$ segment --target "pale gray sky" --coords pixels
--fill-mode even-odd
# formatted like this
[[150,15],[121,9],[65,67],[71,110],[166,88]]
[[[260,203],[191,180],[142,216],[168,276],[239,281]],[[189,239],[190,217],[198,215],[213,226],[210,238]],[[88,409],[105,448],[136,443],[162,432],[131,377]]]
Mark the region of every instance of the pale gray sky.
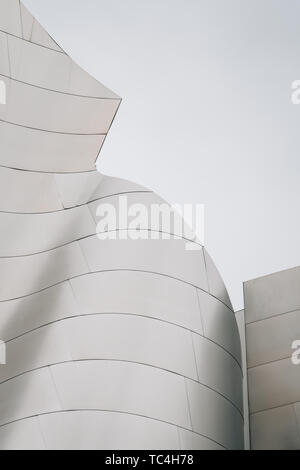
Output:
[[300,264],[300,105],[291,105],[291,82],[300,78],[300,0],[23,0],[25,4],[63,48],[85,69],[124,99],[101,154],[99,168],[101,172],[135,181],[152,189],[172,203],[204,203],[206,207],[206,246],[216,263],[226,283],[235,308],[242,308],[242,282],[246,280]]

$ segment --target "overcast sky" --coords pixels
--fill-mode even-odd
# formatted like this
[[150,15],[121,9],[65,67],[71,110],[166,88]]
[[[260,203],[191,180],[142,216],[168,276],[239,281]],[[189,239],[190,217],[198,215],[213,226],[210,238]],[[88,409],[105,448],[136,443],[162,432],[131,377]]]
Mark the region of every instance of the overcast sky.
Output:
[[101,172],[135,181],[152,189],[171,203],[204,203],[206,208],[206,246],[216,263],[226,283],[235,308],[243,306],[242,282],[265,274],[300,265],[300,106],[291,104],[291,83],[300,78],[300,0],[23,0],[25,4],[63,48],[85,69],[124,99],[101,154],[99,168]]

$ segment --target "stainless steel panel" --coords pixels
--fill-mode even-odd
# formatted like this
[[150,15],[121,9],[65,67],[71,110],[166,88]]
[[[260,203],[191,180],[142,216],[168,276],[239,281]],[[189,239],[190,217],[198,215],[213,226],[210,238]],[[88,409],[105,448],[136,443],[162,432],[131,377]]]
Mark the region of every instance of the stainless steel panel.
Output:
[[0,107],[0,119],[8,121],[15,124],[54,132],[81,134],[106,134],[119,105],[119,100],[103,99],[95,99],[65,94],[47,90],[12,80],[10,80],[10,93],[4,110]]
[[21,37],[21,33],[22,33],[21,29],[20,12],[20,4],[19,0],[0,0],[0,9],[1,13],[0,18],[0,30],[5,31],[10,33]]
[[120,97],[105,87],[97,80],[80,67],[72,60],[71,69],[69,87],[69,92],[80,95],[106,98],[119,99]]
[[18,38],[11,36],[8,39],[9,54],[11,69],[11,78],[36,86],[58,91],[68,93],[69,81],[71,67],[71,60],[67,55],[58,53],[52,50],[42,47],[36,45]]
[[0,213],[0,230],[1,236],[0,253],[0,257],[9,256],[20,256],[50,250],[94,234],[96,229],[96,225],[87,207],[83,206],[71,210],[42,214],[26,214]]
[[195,251],[187,251],[185,241],[183,240],[134,240],[130,239],[124,240],[100,240],[95,236],[79,242],[91,271],[110,270],[114,269],[143,270],[161,274],[179,279],[206,290],[207,288],[207,281],[203,253],[202,249]]
[[61,200],[65,208],[69,208],[92,201],[116,194],[125,193],[136,191],[145,191],[145,188],[131,182],[117,178],[114,178],[103,175],[97,171],[93,172],[69,175],[56,175],[55,180],[57,185]]
[[64,333],[59,334],[69,341],[72,358],[76,360],[87,359],[108,359],[130,361],[147,364],[186,376],[196,380],[197,374],[192,340],[190,332],[180,327],[152,319],[130,315],[108,315],[102,314],[100,315],[77,318],[60,323]]
[[195,349],[195,352],[199,382],[210,387],[224,396],[232,402],[243,412],[243,398],[242,379],[243,381],[242,370],[234,358],[225,351],[214,343],[198,335],[193,334],[193,341]]
[[50,36],[32,16],[30,12],[25,7],[21,2],[21,17],[23,37],[26,41],[31,41],[44,47],[56,50],[62,52],[62,50]]
[[63,207],[59,199],[54,180],[54,176],[49,174],[35,173],[27,172],[4,168],[0,168],[0,211],[14,212],[33,213],[53,211],[61,210]]
[[0,425],[6,424],[16,420],[22,419],[26,417],[32,417],[42,413],[57,411],[61,409],[49,369],[42,369],[21,376],[1,385],[0,390]]
[[50,367],[61,402],[64,409],[86,409],[114,411],[119,411],[136,414],[157,419],[188,428],[190,428],[190,421],[184,379],[180,376],[145,365],[108,361],[89,361],[85,362],[64,364]]
[[179,325],[202,334],[202,327],[199,309],[196,289],[189,285],[170,278],[149,273],[126,271],[127,272],[117,271],[91,274],[74,279],[70,281],[81,312],[85,314],[90,313],[126,313],[146,316],[156,318]]
[[193,430],[229,449],[243,449],[244,444],[243,439],[243,419],[238,410],[224,398],[212,390],[201,385],[186,379],[191,415]]
[[[189,240],[194,241],[194,237],[184,220],[179,214],[172,210],[171,206],[158,196],[151,192],[140,193],[136,192],[124,195],[120,195],[107,197],[103,200],[98,200],[88,204],[95,221],[97,224],[101,221],[101,217],[97,213],[98,210],[105,214],[107,210],[105,205],[108,204],[114,208],[116,217],[109,226],[109,230],[117,230],[130,228],[133,221],[142,214],[144,217],[140,229],[145,230],[150,230],[160,232],[156,234],[157,238],[162,239],[166,238],[170,233],[172,237],[177,236]],[[124,222],[120,217],[120,213],[125,210],[128,214],[128,218]],[[159,207],[162,215],[158,216],[152,214],[157,211]]]
[[21,299],[4,302],[0,302],[0,337],[5,341],[9,340],[41,326],[63,318],[73,316],[79,314],[78,308],[73,296],[72,290],[68,282],[63,283],[38,293]]
[[58,134],[17,126],[4,122],[0,122],[0,132],[1,148],[5,149],[0,155],[0,164],[7,167],[46,172],[71,172],[95,170],[95,162],[104,140],[105,136],[91,135]]
[[8,360],[6,365],[0,367],[0,383],[12,378],[20,374],[53,364],[72,360],[70,349],[64,335],[64,331],[60,322],[39,329],[7,343],[6,348],[7,356]]
[[[296,416],[297,426],[298,432],[300,429],[300,402],[293,404],[295,414]],[[300,433],[299,435],[299,440],[300,438]],[[299,446],[300,448],[300,445]]]
[[232,306],[226,287],[222,278],[214,263],[209,255],[205,249],[204,252],[207,271],[209,290],[210,293],[223,302],[232,310]]
[[249,400],[250,412],[256,412],[300,401],[300,379],[299,366],[293,365],[290,358],[283,360],[256,367],[248,370]]
[[181,445],[181,450],[223,450],[225,448],[211,440],[200,435],[190,431],[182,429],[178,429]]
[[6,75],[9,76],[10,72],[9,60],[8,51],[8,35],[0,31],[0,58],[1,56],[0,65],[0,74]]
[[245,446],[245,450],[250,450],[250,438],[249,415],[248,392],[248,386],[247,363],[246,343],[245,330],[245,322],[244,309],[235,313],[235,315],[239,331],[241,342],[242,359],[243,381],[243,397],[244,419],[244,432]]
[[299,450],[300,446],[300,439],[294,410],[292,405],[261,412],[250,416],[251,432],[251,448],[254,450]]
[[22,36],[26,41],[30,41],[33,27],[33,24],[35,20],[34,18],[23,4],[24,3],[20,2],[20,5],[22,29],[23,34]]
[[218,344],[223,347],[235,357],[241,365],[241,349],[239,333],[235,317],[232,311],[222,303],[205,292],[198,290],[201,314],[203,322],[204,336],[214,341]]
[[38,44],[48,48],[54,49],[58,51],[61,51],[61,49],[57,44],[42,27],[35,19],[34,21],[31,36],[31,41]]
[[80,411],[76,412],[59,413],[38,417],[46,444],[48,450],[124,450],[179,449],[178,434],[176,427],[159,421],[145,418],[128,414],[97,411]]
[[31,418],[17,422],[11,424],[0,428],[0,450],[4,450],[8,451],[13,450],[46,450],[46,448],[37,418]]
[[299,310],[300,306],[300,267],[287,270],[244,283],[245,300],[246,323],[252,322],[295,310]]
[[76,242],[48,252],[35,255],[18,258],[4,258],[0,259],[0,301],[7,300],[31,294],[78,275],[84,274],[87,270],[86,264],[77,242]]
[[249,324],[246,327],[247,343],[247,357],[248,367],[252,367],[269,362],[291,357],[292,351],[291,346],[294,340],[300,338],[300,310],[275,317],[261,321]]

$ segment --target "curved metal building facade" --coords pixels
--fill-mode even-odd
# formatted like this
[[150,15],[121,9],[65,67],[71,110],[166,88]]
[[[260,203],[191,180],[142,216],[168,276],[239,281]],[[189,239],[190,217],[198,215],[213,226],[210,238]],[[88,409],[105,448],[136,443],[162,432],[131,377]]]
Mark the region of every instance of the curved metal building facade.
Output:
[[133,183],[101,175],[95,169],[95,162],[121,100],[77,66],[40,26],[18,0],[0,0],[0,80],[6,92],[0,108],[0,336],[7,346],[7,365],[0,367],[0,449],[243,449],[243,407],[240,341],[235,318],[223,281],[204,247],[192,252],[184,249],[185,240],[99,240],[95,234],[97,222],[96,212],[99,201],[111,203],[118,210],[118,195],[127,195],[128,200],[149,206],[161,200],[155,194]]

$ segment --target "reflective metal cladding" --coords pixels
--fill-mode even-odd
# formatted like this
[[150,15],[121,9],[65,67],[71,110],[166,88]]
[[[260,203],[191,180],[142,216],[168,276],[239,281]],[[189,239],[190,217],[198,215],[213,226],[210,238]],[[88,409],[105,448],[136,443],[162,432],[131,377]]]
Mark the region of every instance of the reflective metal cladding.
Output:
[[300,448],[300,439],[299,435],[300,423],[300,309],[300,268],[298,267],[253,280],[245,283],[245,311],[249,399],[251,445],[253,449],[282,450],[296,450]]
[[134,183],[102,175],[95,170],[95,162],[120,103],[120,98],[82,70],[53,40],[18,0],[0,0],[0,82],[6,98],[0,106],[0,337],[6,343],[8,363],[0,368],[0,449],[243,449],[243,412],[240,340],[235,318],[224,283],[205,249],[198,246],[196,251],[185,251],[185,240],[123,239],[99,240],[96,235],[96,208],[99,201],[111,203],[118,214],[118,195],[128,195],[131,201],[148,205],[157,203],[158,196]]

